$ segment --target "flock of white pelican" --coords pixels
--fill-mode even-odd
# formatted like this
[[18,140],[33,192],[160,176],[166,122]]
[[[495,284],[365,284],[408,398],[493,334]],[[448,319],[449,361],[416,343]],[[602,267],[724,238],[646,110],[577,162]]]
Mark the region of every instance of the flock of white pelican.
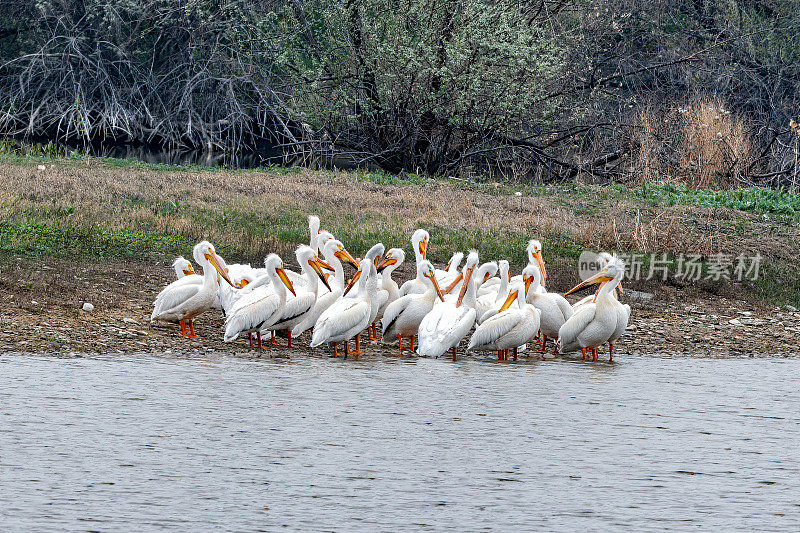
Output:
[[[203,240],[194,247],[193,256],[203,273],[197,274],[189,261],[179,256],[173,264],[178,279],[162,290],[155,300],[151,321],[179,322],[182,336],[197,338],[193,322],[196,317],[211,309],[221,309],[225,316],[224,342],[231,342],[245,334],[252,349],[263,349],[277,343],[276,336],[286,337],[289,349],[293,339],[311,330],[310,348],[328,344],[338,356],[338,343],[344,343],[344,355],[361,353],[360,336],[366,331],[371,341],[398,342],[401,353],[416,353],[421,356],[437,357],[449,352],[456,361],[458,346],[468,337],[467,351],[494,351],[502,361],[533,344],[546,351],[548,338],[555,341],[554,354],[581,351],[584,360],[597,361],[599,348],[607,343],[611,361],[614,343],[627,328],[631,309],[617,300],[625,268],[619,257],[601,253],[600,271],[566,293],[599,283],[599,290],[572,305],[562,295],[545,290],[547,275],[540,241],[530,240],[527,247],[528,263],[520,275],[511,277],[508,260],[480,264],[477,251],[469,251],[462,269],[463,252],[455,252],[445,269],[438,269],[426,258],[430,235],[423,229],[416,230],[411,238],[416,264],[416,276],[399,286],[391,275],[406,260],[403,248],[386,249],[380,242],[368,250],[359,261],[330,232],[320,229],[319,217],[311,216],[309,220],[310,242],[299,246],[295,253],[300,272],[288,271],[278,254],[269,254],[262,269],[245,264],[226,264],[209,242]],[[357,269],[348,281],[344,269],[345,263]],[[266,346],[263,340],[265,334],[271,335]]]

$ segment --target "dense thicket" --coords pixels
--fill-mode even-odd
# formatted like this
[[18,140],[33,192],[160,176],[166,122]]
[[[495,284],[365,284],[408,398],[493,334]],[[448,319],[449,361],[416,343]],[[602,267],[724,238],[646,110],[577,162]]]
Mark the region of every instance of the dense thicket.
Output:
[[789,123],[800,115],[800,3],[795,0],[660,0],[652,2],[553,0],[274,0],[0,0],[0,133],[90,139],[98,137],[238,150],[267,139],[281,144],[289,156],[309,162],[372,164],[393,171],[492,175],[522,179],[674,180],[696,185],[797,184],[799,136]]

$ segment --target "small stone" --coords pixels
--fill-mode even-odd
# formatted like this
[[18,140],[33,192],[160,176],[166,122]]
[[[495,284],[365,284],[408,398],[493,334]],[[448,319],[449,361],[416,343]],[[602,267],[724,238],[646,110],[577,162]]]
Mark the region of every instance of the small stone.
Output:
[[752,315],[752,312],[748,311],[739,311],[738,313],[744,316],[746,316],[748,317]]
[[785,309],[791,312],[797,312],[798,310],[797,308],[791,305],[787,305],[786,304]]
[[641,300],[648,301],[653,299],[654,295],[653,293],[638,291],[630,289],[626,289],[624,294],[630,298],[636,300]]
[[38,301],[32,300],[31,303],[33,305],[38,305]]
[[82,310],[86,312],[92,312],[94,309],[94,305],[88,302],[85,302],[82,307]]
[[742,323],[740,320],[736,319],[728,320],[729,324],[736,326],[742,325]]
[[133,319],[128,317],[125,317],[121,320],[124,322],[130,324],[136,325],[140,325],[140,323],[139,323]]
[[44,165],[38,165],[37,168],[40,171],[44,171],[46,170],[46,166]]

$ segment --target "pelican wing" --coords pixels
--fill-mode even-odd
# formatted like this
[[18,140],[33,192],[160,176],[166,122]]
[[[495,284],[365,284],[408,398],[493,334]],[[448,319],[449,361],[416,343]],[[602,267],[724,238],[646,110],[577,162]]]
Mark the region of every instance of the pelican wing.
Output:
[[[203,283],[177,283],[192,276],[187,276],[175,282],[174,282],[161,292],[154,303],[154,308],[151,317],[151,321],[158,319],[164,314],[170,311],[184,303],[200,292]],[[196,276],[202,278],[201,276]]]
[[580,347],[577,342],[579,336],[589,325],[594,320],[596,312],[596,304],[590,303],[582,306],[563,324],[559,330],[558,344],[560,352],[573,351]]
[[304,291],[298,293],[296,297],[289,296],[282,310],[280,319],[273,326],[277,329],[281,329],[284,324],[304,315],[310,311],[314,305],[316,299],[313,293]]
[[332,338],[343,335],[363,322],[365,328],[369,320],[370,310],[370,306],[365,300],[345,298],[339,300],[322,314],[315,325],[310,347],[315,347],[325,342]]
[[253,291],[239,299],[228,315],[225,322],[225,332],[224,341],[229,342],[237,338],[240,333],[257,329],[266,322],[272,319],[279,309],[280,300],[277,294],[265,287],[257,291]]
[[495,315],[486,320],[476,329],[471,338],[469,344],[469,348],[481,346],[493,345],[497,340],[506,335],[515,327],[518,325],[523,318],[520,312],[514,311],[506,311]]

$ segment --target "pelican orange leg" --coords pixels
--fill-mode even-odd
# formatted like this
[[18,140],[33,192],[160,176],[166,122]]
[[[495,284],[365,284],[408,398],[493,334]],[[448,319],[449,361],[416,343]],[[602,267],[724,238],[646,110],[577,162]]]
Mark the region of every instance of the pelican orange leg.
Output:
[[203,337],[197,335],[194,329],[193,324],[194,320],[190,320],[189,323],[188,330],[190,334],[186,335],[185,336],[189,338],[194,338],[203,339]]

